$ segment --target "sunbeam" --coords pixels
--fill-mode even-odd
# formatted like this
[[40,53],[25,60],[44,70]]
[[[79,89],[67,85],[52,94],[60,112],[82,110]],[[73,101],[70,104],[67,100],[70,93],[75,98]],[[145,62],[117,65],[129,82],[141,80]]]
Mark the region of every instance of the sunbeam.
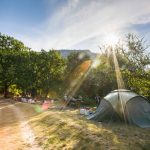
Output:
[[99,66],[100,64],[100,58],[98,54],[95,59],[91,60],[87,60],[82,63],[73,70],[70,74],[68,79],[69,81],[69,85],[70,83],[69,87],[65,93],[67,95],[74,96],[84,81],[87,77],[91,70],[92,69],[93,69]]
[[[115,69],[116,78],[118,87],[118,89],[125,89],[125,86],[122,76],[118,62],[115,51],[113,48],[112,50],[114,63]],[[121,103],[117,103],[119,104],[118,109],[123,112],[119,113],[122,114],[125,121],[126,121],[125,112],[124,113],[125,107],[124,109],[125,105],[123,99],[123,98],[120,92],[118,94],[120,102]]]
[[125,87],[124,83],[120,69],[116,55],[114,49],[111,51],[113,52],[113,56],[115,69],[116,77],[117,81],[118,89],[124,89]]
[[77,91],[80,87],[83,82],[87,76],[90,70],[92,62],[91,60],[86,60],[88,61],[85,61],[74,69],[73,71],[69,76],[70,85],[66,92],[67,95],[74,96]]

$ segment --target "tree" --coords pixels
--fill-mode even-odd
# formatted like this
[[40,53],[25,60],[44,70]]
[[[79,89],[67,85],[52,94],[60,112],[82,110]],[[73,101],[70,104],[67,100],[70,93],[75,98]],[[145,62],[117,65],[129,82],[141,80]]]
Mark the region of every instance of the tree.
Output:
[[67,58],[67,66],[65,74],[66,76],[65,75],[64,86],[64,91],[65,91],[64,93],[68,95],[73,96],[75,95],[83,81],[88,70],[90,65],[91,65],[91,61],[90,57],[87,53],[81,52],[72,52]]
[[129,34],[127,37],[127,43],[126,48],[122,49],[123,56],[126,58],[127,62],[125,67],[124,70],[122,70],[123,75],[126,82],[127,87],[133,90],[138,93],[143,95],[147,97],[149,97],[150,81],[150,77],[149,70],[147,70],[147,66],[149,66],[150,64],[150,56],[146,51],[146,50],[148,47],[149,46],[145,46],[145,41],[144,43],[143,38],[141,39],[138,37],[132,34]]
[[43,50],[39,53],[38,58],[39,56],[38,60],[39,60],[37,63],[37,83],[39,88],[44,94],[46,98],[48,94],[51,89],[55,89],[59,83],[60,82],[63,80],[65,68],[65,60],[61,57],[60,53],[54,50],[50,50],[49,53]]
[[101,95],[102,97],[108,93],[112,90],[113,90],[117,88],[117,84],[116,81],[114,68],[112,64],[108,62],[113,58],[108,58],[106,54],[101,54],[99,58],[100,64],[96,67],[91,69],[87,77],[83,83],[83,84],[80,88],[79,92],[88,97],[94,98],[97,93]]
[[12,37],[11,37],[4,35],[0,34],[0,80],[1,86],[4,92],[4,97],[7,97],[8,95],[8,90],[9,86],[15,82],[16,78],[16,68],[17,66],[15,65],[16,61],[16,56],[22,51],[26,49],[26,48],[23,43],[17,40]]
[[73,71],[76,67],[82,63],[87,60],[90,60],[90,56],[88,54],[81,52],[74,52],[70,54],[67,59],[67,64],[68,62],[67,67],[67,71],[69,72]]
[[21,55],[18,55],[17,59],[19,64],[16,70],[17,75],[16,82],[17,86],[22,89],[24,95],[30,94],[34,97],[36,94],[37,89],[36,91],[37,85],[36,86],[37,81],[36,83],[37,75],[37,68],[38,56],[38,52],[30,51],[24,51],[19,54]]

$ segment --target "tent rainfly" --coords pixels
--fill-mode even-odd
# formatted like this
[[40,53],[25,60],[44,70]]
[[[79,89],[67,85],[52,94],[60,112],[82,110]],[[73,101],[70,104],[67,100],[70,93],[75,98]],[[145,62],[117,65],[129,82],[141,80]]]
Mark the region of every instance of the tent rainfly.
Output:
[[98,121],[102,121],[121,120],[125,121],[127,123],[136,125],[143,128],[150,128],[150,103],[146,98],[135,93],[129,90],[119,89],[121,90],[115,90],[110,93],[104,97],[101,102],[94,114],[90,115],[88,118],[88,119]]

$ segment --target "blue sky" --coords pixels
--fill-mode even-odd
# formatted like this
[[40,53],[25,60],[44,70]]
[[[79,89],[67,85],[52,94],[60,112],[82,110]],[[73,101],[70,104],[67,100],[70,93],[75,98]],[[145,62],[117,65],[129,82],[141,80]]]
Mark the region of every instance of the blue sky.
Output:
[[105,38],[111,34],[115,35],[119,38],[124,37],[128,32],[134,33],[142,37],[144,36],[148,44],[150,44],[150,0],[84,0],[0,0],[0,32],[14,37],[20,40],[33,49],[38,51],[42,49],[42,48],[47,50],[52,48],[57,49],[89,49],[93,51],[98,51],[98,45],[104,44]]

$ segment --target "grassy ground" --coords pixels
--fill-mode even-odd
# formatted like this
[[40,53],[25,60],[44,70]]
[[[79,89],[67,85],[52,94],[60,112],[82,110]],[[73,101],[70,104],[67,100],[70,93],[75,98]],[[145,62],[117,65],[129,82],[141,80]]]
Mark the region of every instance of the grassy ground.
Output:
[[[98,123],[87,120],[84,116],[80,115],[78,109],[68,109],[62,110],[57,107],[61,104],[56,104],[47,111],[41,112],[40,106],[34,104],[16,103],[15,106],[19,108],[24,115],[24,119],[28,121],[32,128],[35,134],[35,138],[38,143],[42,149],[49,150],[109,150],[150,150],[150,129],[143,129],[133,126],[128,126],[122,123],[108,123],[110,124],[102,123]],[[3,115],[1,112],[0,133],[0,138],[5,140],[0,141],[0,145],[4,145],[6,143],[12,144],[13,150],[17,150],[17,146],[22,148],[20,150],[24,149],[23,146],[27,147],[26,145],[22,145],[22,143],[19,139],[21,138],[20,132],[19,132],[17,127],[18,125],[18,121],[14,114],[10,110],[12,106],[5,108],[5,105],[9,105],[6,103],[1,103],[0,111],[3,111]]]
[[67,149],[74,150],[150,150],[150,129],[142,129],[138,127],[132,126],[128,126],[124,124],[116,123],[108,123],[110,124],[92,122],[87,120],[85,117],[80,115],[78,110],[71,109],[65,110],[61,110],[56,108],[52,108],[34,117],[30,121],[30,122],[37,137],[36,139],[42,148],[48,150],[52,149],[53,150],[69,150]]

